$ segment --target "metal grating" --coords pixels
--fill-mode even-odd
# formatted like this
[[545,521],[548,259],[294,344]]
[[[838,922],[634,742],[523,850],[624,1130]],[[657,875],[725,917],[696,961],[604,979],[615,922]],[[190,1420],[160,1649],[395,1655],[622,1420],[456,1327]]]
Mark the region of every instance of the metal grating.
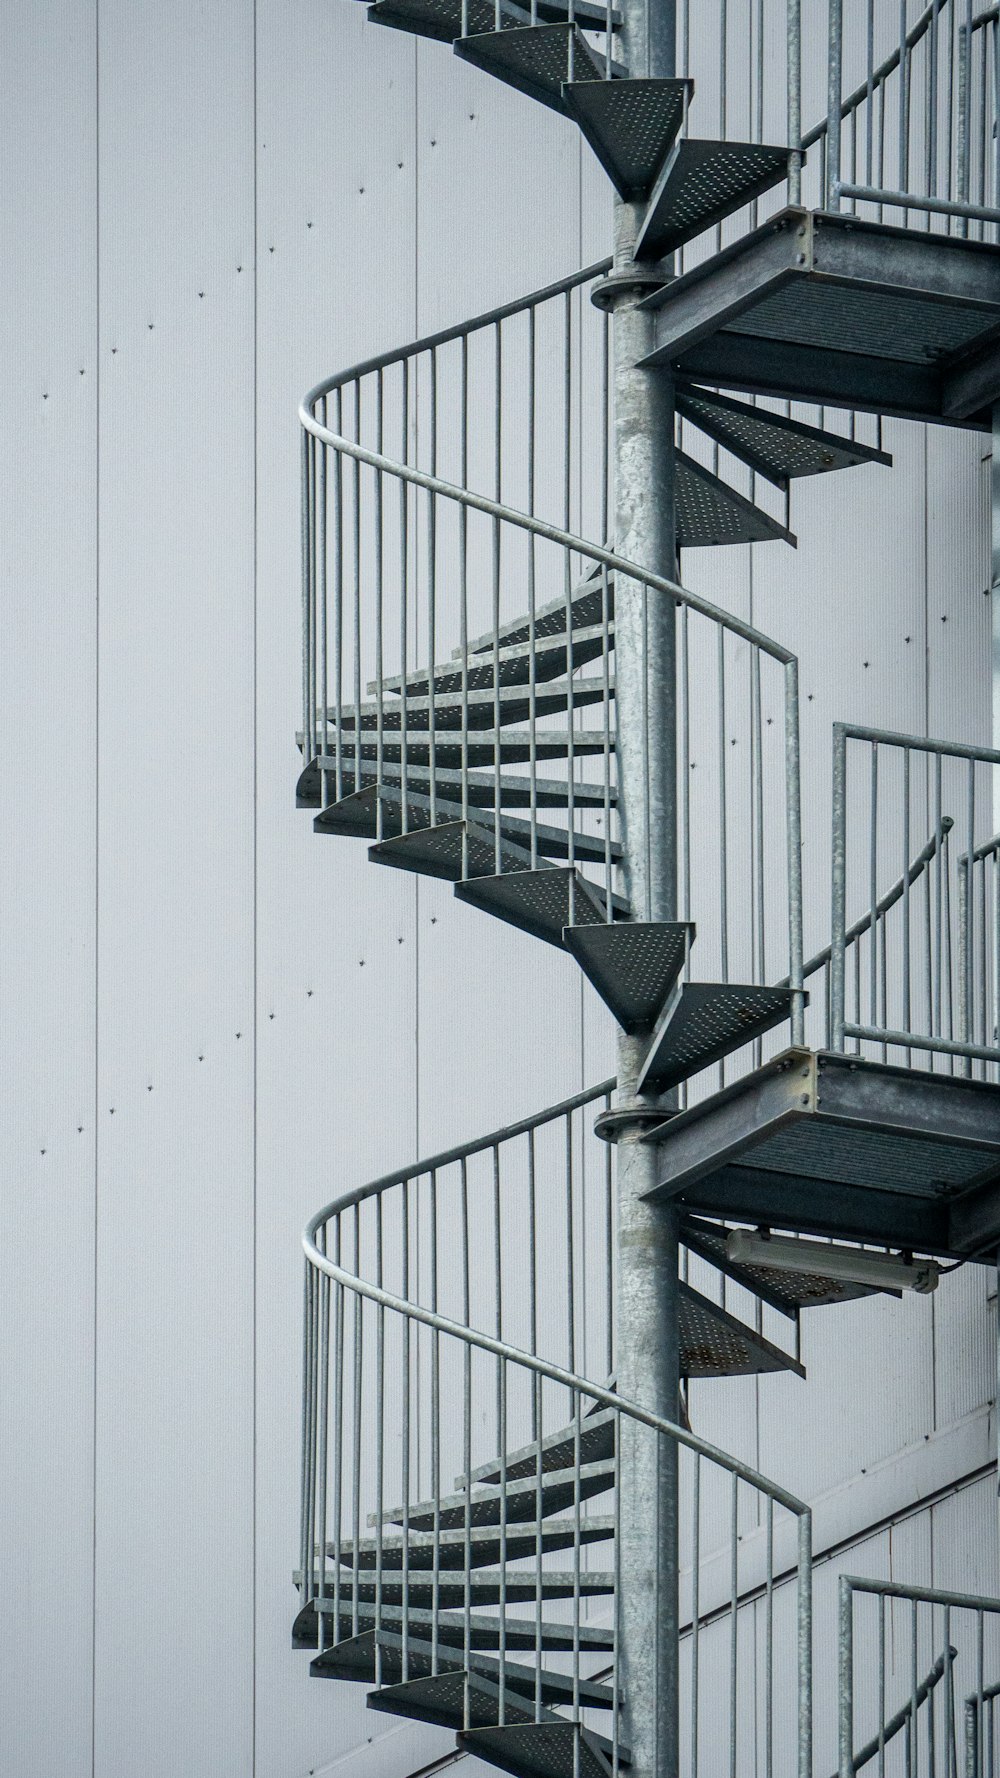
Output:
[[912,296],[897,290],[891,292],[815,282],[802,275],[792,280],[727,326],[722,332],[776,340],[784,344],[814,345],[829,350],[921,364],[954,354],[996,325],[996,315],[969,306]]
[[[387,1602],[402,1605],[404,1593],[415,1606],[432,1607],[436,1595],[442,1609],[460,1609],[468,1595],[473,1606],[498,1603],[503,1595],[509,1603],[532,1603],[539,1597],[552,1600],[572,1598],[576,1584],[574,1572],[543,1568],[540,1579],[535,1568],[526,1571],[507,1569],[478,1569],[470,1576],[429,1572],[417,1575],[382,1574],[381,1598]],[[359,1600],[374,1602],[379,1589],[376,1576],[357,1577],[350,1571],[339,1581],[342,1601],[352,1602],[356,1589]],[[580,1596],[603,1597],[614,1592],[614,1573],[586,1569],[579,1578]]]
[[[574,1646],[574,1628],[572,1624],[543,1620],[541,1640],[536,1639],[534,1618],[501,1618],[483,1613],[471,1619],[471,1647],[476,1650],[497,1649],[503,1624],[505,1650],[534,1653],[538,1649],[572,1653]],[[408,1627],[436,1637],[439,1645],[463,1649],[466,1630],[464,1613],[438,1613],[436,1620],[432,1612],[413,1607],[405,1614]],[[613,1651],[613,1629],[582,1624],[577,1627],[580,1646],[589,1652],[604,1653]],[[380,1612],[374,1605],[358,1602],[357,1617],[366,1623],[374,1622],[377,1612],[383,1634],[390,1623],[402,1627],[404,1613],[399,1606],[383,1605]],[[314,1601],[297,1619],[296,1646],[317,1647],[317,1618]],[[344,1639],[353,1636],[352,1609],[341,1611],[338,1627]],[[324,1675],[324,1653],[311,1664],[311,1673]],[[332,1609],[324,1614],[327,1635],[334,1623]]]
[[[405,801],[399,787],[377,784],[347,796],[325,809],[313,820],[314,832],[378,839],[380,844],[424,834],[432,827],[446,827],[449,831],[445,852],[433,851],[435,864],[456,858],[460,876],[462,860],[461,831],[462,805],[443,798],[436,799],[433,815],[430,798],[408,789]],[[537,856],[568,858],[571,837],[576,859],[603,864],[621,857],[620,842],[545,824],[529,822],[507,814],[500,822],[501,856],[509,870],[526,868],[519,848],[523,848],[530,865],[533,833]],[[492,874],[496,864],[494,837],[497,829],[493,810],[480,812],[476,822],[469,826],[469,874]],[[455,828],[459,829],[459,845],[453,845]],[[416,845],[409,855],[415,858],[420,847]],[[381,810],[381,834],[377,824]]]
[[[615,1445],[615,1413],[606,1409],[580,1420],[579,1446],[580,1460],[585,1463],[613,1457]],[[543,1438],[541,1446],[542,1470],[547,1472],[571,1466],[576,1461],[577,1438],[575,1425]],[[534,1443],[508,1454],[505,1472],[508,1480],[521,1479],[537,1474],[538,1444]],[[499,1460],[495,1459],[472,1472],[472,1483],[499,1482],[502,1472]],[[457,1486],[463,1485],[465,1479],[460,1477]]]
[[[572,1548],[575,1540],[575,1519],[550,1519],[539,1525],[531,1521],[507,1528],[504,1543],[496,1527],[480,1527],[467,1533],[464,1528],[440,1532],[410,1532],[408,1536],[384,1534],[381,1543],[383,1568],[400,1569],[405,1551],[411,1572],[438,1566],[443,1571],[465,1568],[467,1535],[470,1543],[471,1567],[495,1565],[501,1561],[505,1547],[507,1560],[536,1557],[540,1543],[546,1553]],[[374,1537],[360,1540],[355,1564],[353,1540],[344,1540],[340,1550],[340,1562],[363,1570],[377,1566],[379,1543]],[[606,1541],[614,1536],[615,1521],[608,1517],[581,1518],[580,1537],[582,1544]],[[334,1556],[334,1546],[328,1545],[328,1556]]]
[[[543,683],[566,671],[569,664],[574,670],[603,655],[605,644],[605,631],[602,623],[574,633],[569,663],[565,641],[536,638],[534,650],[527,641],[500,648],[498,680],[501,686],[522,686],[529,682],[533,664],[536,683]],[[469,690],[492,689],[495,664],[492,648],[470,657],[467,679]],[[463,679],[461,650],[451,662],[434,667],[433,682],[437,693],[461,693]],[[406,685],[410,696],[426,696],[430,684],[427,668],[408,674]],[[383,681],[383,692],[400,693],[403,683],[399,675]],[[609,622],[607,638],[609,649],[613,647],[613,626]],[[377,681],[371,681],[367,688],[369,695],[376,695]]]
[[[544,1722],[479,1729],[458,1733],[459,1745],[471,1753],[522,1778],[611,1778],[612,1743],[575,1724],[566,1722]],[[619,1743],[618,1752],[620,1763],[628,1764],[628,1753]]]
[[678,547],[704,547],[776,540],[795,543],[794,535],[682,451],[676,454],[676,534]]
[[686,961],[695,930],[691,924],[674,922],[608,922],[565,930],[563,940],[623,1029],[628,1032],[651,1030]]
[[[504,1489],[486,1485],[472,1489],[471,1496],[461,1489],[437,1502],[430,1500],[410,1506],[406,1515],[408,1525],[415,1530],[434,1530],[438,1510],[442,1529],[464,1526],[467,1514],[471,1525],[496,1525],[500,1524],[502,1503],[506,1499],[506,1515],[509,1524],[532,1520],[536,1518],[537,1488],[536,1477],[532,1475],[509,1483]],[[549,1473],[542,1482],[541,1512],[543,1517],[562,1512],[574,1505],[577,1493],[576,1471],[573,1467]],[[579,1497],[584,1500],[613,1488],[615,1484],[614,1465],[611,1460],[584,1464],[580,1473]],[[386,1511],[382,1516],[385,1523],[402,1523],[405,1510],[400,1506]],[[375,1524],[377,1515],[371,1514],[368,1523]]]
[[764,1033],[789,1015],[793,995],[788,989],[728,984],[691,983],[683,985],[669,1014],[655,1033],[638,1081],[639,1091],[665,1090]]
[[568,83],[563,86],[563,100],[620,194],[627,199],[640,198],[648,192],[679,130],[694,82],[684,79],[634,79],[623,81]]
[[568,23],[553,23],[512,30],[490,31],[459,38],[453,47],[458,55],[540,102],[563,113],[566,108],[561,95],[564,82],[598,81],[604,78],[604,62],[594,57],[581,33]]
[[679,1323],[680,1369],[683,1376],[697,1378],[756,1375],[793,1369],[805,1375],[797,1362],[733,1316],[682,1281],[679,1286]]
[[[368,855],[371,861],[418,873],[433,876],[459,884],[465,876],[489,876],[496,870],[497,856],[493,833],[460,820],[421,828],[371,846]],[[510,873],[527,872],[530,866],[530,854],[500,839],[500,861]],[[462,844],[467,825],[467,845]]]
[[792,1314],[799,1308],[827,1305],[876,1294],[871,1288],[864,1285],[829,1279],[807,1272],[778,1271],[758,1264],[742,1261],[737,1264],[728,1259],[726,1252],[727,1226],[689,1218],[682,1224],[681,1239],[685,1245],[721,1268],[736,1281],[786,1313]]
[[[361,730],[395,733],[401,730],[404,718],[409,732],[427,732],[432,720],[436,730],[451,731],[492,726],[498,709],[501,727],[531,719],[531,701],[523,684],[493,689],[470,690],[466,698],[461,692],[442,693],[432,698],[408,696],[405,701],[363,702],[360,711]],[[535,689],[534,709],[537,717],[566,712],[571,692],[574,710],[605,700],[604,678],[584,680],[550,680]],[[354,733],[358,718],[354,704],[342,706],[338,717],[343,732]],[[609,680],[610,696],[614,696],[614,679]],[[333,725],[337,712],[330,711],[329,720]]]
[[637,257],[657,257],[676,248],[745,205],[782,180],[787,174],[788,148],[750,143],[699,141],[688,138],[678,143],[653,191],[635,248]]
[[[605,614],[604,608],[606,597],[608,621],[614,617],[613,574],[608,571],[606,595],[604,587],[604,572],[598,569],[572,590],[569,601],[571,632],[601,624]],[[489,631],[469,643],[469,654],[483,653],[494,648],[496,635],[501,646],[526,643],[531,633],[530,616],[525,614],[501,624],[498,632]],[[535,613],[534,634],[536,639],[565,635],[567,603],[565,595],[538,606]],[[461,647],[453,650],[453,659],[461,659]]]
[[[470,731],[464,743],[454,730],[436,733],[434,744],[435,766],[457,769],[467,762],[469,766],[493,767],[498,756],[503,763],[525,763],[531,758],[531,736],[526,729],[501,729],[498,734],[491,730]],[[604,729],[574,729],[571,736],[566,730],[537,729],[534,739],[536,760],[541,761],[567,757],[571,749],[576,758],[605,752]],[[401,763],[402,741],[391,734],[382,734],[381,741],[369,730],[357,743],[361,759],[376,762],[381,754],[382,762]],[[407,735],[406,754],[408,764],[429,765],[430,748],[425,729],[422,735]],[[346,778],[353,771],[356,741],[352,733],[340,738],[342,769]]]
[[678,389],[676,403],[678,412],[711,436],[718,443],[783,489],[791,478],[827,473],[868,462],[891,464],[891,457],[883,452],[759,408],[701,389]]
[[876,1186],[880,1189],[924,1197],[961,1189],[982,1175],[989,1158],[981,1149],[922,1139],[892,1130],[858,1129],[826,1124],[819,1126],[808,1120],[781,1130],[751,1151],[753,1168],[856,1186]]
[[[297,806],[319,806],[322,770],[328,775],[327,793],[335,783],[336,755],[332,754],[320,757],[303,771],[297,789]],[[532,786],[529,778],[518,774],[500,774],[500,802],[502,808],[530,808]],[[566,808],[568,804],[568,781],[564,779],[536,779],[534,783],[534,799],[536,808]],[[495,805],[495,773],[486,772],[467,776],[468,805],[492,810]],[[361,788],[370,788],[381,782],[394,788],[401,785],[402,769],[398,763],[383,761],[380,775],[376,766],[363,762],[360,768]],[[461,802],[462,773],[437,768],[432,777],[440,802]],[[605,805],[605,789],[600,783],[573,782],[573,799],[575,808],[603,810]],[[426,794],[430,791],[432,775],[428,768],[408,762],[406,774],[408,789]],[[342,761],[342,776],[345,794],[354,793],[354,766],[352,761],[349,770]],[[607,796],[611,807],[617,804],[617,790],[611,785]]]
[[[459,1728],[466,1722],[465,1706],[468,1699],[469,1720],[472,1727],[496,1724],[499,1715],[500,1689],[487,1680],[459,1668],[448,1672],[415,1678],[371,1692],[366,1701],[369,1708],[448,1727]],[[535,1722],[535,1705],[508,1687],[503,1698],[505,1720],[512,1723]]]
[[[367,16],[372,22],[450,43],[461,36],[463,28],[463,0],[376,0],[369,6]],[[467,0],[468,29],[480,32],[494,29],[497,15],[494,0]],[[506,0],[500,0],[500,29],[524,25],[526,14]]]
[[562,933],[565,926],[605,921],[605,901],[599,890],[570,868],[551,867],[533,871],[526,870],[504,875],[484,875],[478,881],[456,883],[455,892],[458,897],[543,940],[562,947]]

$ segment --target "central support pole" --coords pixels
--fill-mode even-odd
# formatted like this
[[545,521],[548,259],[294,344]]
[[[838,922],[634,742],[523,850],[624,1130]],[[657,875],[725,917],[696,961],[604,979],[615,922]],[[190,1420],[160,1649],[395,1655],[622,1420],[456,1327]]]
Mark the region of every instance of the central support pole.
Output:
[[[630,1748],[632,1778],[676,1778],[678,1770],[678,1463],[676,1446],[631,1422],[620,1428],[618,1661],[623,1708],[622,1741]],[[676,656],[674,601],[619,577],[615,587],[615,653],[619,805],[623,851],[622,884],[634,920],[674,920],[677,915]],[[615,549],[619,555],[662,576],[676,579],[674,392],[669,373],[636,368],[655,346],[655,317],[637,306],[649,289],[650,269],[636,265],[633,252],[642,206],[618,200],[615,209],[615,257],[604,299],[614,313],[615,477]],[[679,1406],[678,1278],[678,1213],[669,1205],[651,1203],[645,1195],[657,1185],[657,1148],[641,1141],[650,1109],[635,1094],[644,1042],[622,1034],[618,1054],[618,1111],[637,1110],[634,1123],[623,1117],[617,1127],[618,1257],[617,1298],[617,1386],[621,1395],[672,1421]],[[670,78],[676,73],[674,0],[623,0],[622,55],[632,77]]]

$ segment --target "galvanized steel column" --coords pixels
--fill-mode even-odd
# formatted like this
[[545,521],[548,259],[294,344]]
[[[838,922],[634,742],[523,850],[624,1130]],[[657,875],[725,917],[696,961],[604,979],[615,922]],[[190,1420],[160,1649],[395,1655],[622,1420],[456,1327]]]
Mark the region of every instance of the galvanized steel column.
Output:
[[[630,1748],[633,1778],[675,1778],[678,1768],[677,1448],[630,1422],[620,1428],[619,1557],[619,1669],[623,1708],[622,1741]],[[620,579],[615,587],[615,656],[619,791],[623,849],[623,885],[634,919],[673,920],[677,911],[677,856],[675,610],[672,600]],[[676,579],[673,386],[669,374],[635,368],[654,346],[654,317],[637,306],[646,291],[632,256],[641,207],[618,201],[615,210],[615,263],[608,291],[614,313],[615,475],[615,549],[620,555],[661,575]],[[657,1182],[656,1149],[641,1142],[642,1117],[619,1125],[617,1153],[618,1222],[617,1383],[620,1394],[673,1421],[678,1411],[677,1215],[644,1199]],[[623,0],[622,56],[632,76],[669,77],[674,74],[675,26],[673,0]],[[618,1045],[619,1106],[632,1101],[644,1044],[623,1034]]]
[[[992,747],[1000,750],[1000,403],[993,405],[992,416],[991,512],[991,657],[992,679]],[[993,768],[993,830],[1000,833],[1000,770]]]

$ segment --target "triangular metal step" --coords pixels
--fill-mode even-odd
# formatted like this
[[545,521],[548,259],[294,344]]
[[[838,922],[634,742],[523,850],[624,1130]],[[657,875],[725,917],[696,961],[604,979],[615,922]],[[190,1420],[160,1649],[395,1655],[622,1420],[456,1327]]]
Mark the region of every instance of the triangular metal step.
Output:
[[[369,1571],[378,1565],[380,1552],[383,1570],[401,1570],[405,1556],[412,1574],[436,1565],[443,1571],[466,1568],[467,1551],[471,1568],[536,1557],[540,1548],[547,1553],[574,1548],[576,1537],[576,1519],[549,1519],[540,1524],[530,1521],[508,1527],[502,1539],[499,1527],[492,1526],[451,1529],[437,1533],[411,1531],[407,1537],[394,1532],[383,1534],[381,1542],[372,1536],[359,1541],[356,1561],[353,1542],[345,1539],[340,1548],[340,1563]],[[580,1541],[585,1544],[607,1541],[614,1536],[615,1522],[611,1517],[583,1517],[580,1522]],[[335,1545],[329,1544],[328,1557],[336,1559]]]
[[459,820],[420,828],[370,846],[367,856],[374,862],[456,883],[456,892],[467,878],[484,877],[491,882],[499,862],[504,873],[523,874],[531,872],[531,853],[500,839],[498,848],[492,830]]
[[866,1285],[828,1278],[808,1271],[778,1271],[751,1263],[730,1261],[726,1252],[727,1225],[689,1216],[681,1224],[681,1238],[684,1245],[761,1299],[789,1317],[794,1317],[800,1308],[833,1304],[879,1293]]
[[[412,1505],[406,1513],[401,1505],[387,1510],[382,1514],[384,1523],[401,1525],[405,1518],[408,1529],[433,1530],[438,1523],[442,1530],[464,1526],[467,1516],[472,1525],[499,1525],[504,1517],[509,1525],[536,1520],[538,1509],[536,1477],[532,1474],[521,1479],[510,1481],[505,1488],[486,1484],[474,1486],[468,1493],[462,1489],[439,1500],[428,1500]],[[614,1463],[608,1459],[582,1464],[578,1481],[575,1466],[549,1472],[543,1476],[541,1491],[541,1513],[543,1518],[563,1513],[574,1507],[579,1485],[579,1499],[584,1501],[609,1490],[615,1486]],[[376,1522],[375,1514],[369,1516],[370,1525]]]
[[742,1321],[682,1281],[679,1285],[679,1338],[681,1375],[687,1378],[715,1378],[764,1374],[792,1370],[804,1378],[805,1370],[793,1356],[784,1352]]
[[565,928],[562,939],[624,1030],[631,1033],[651,1030],[686,961],[696,932],[690,923],[620,921]]
[[[470,31],[487,31],[496,29],[497,13],[496,0],[465,0],[466,11],[463,15],[463,0],[376,0],[368,6],[367,17],[372,22],[450,44],[462,34],[464,16]],[[530,19],[530,14],[510,0],[499,0],[501,29],[524,26]]]
[[[580,1462],[594,1462],[614,1456],[616,1411],[601,1407],[597,1412],[585,1415],[579,1423],[579,1442],[575,1424],[545,1436],[541,1441],[542,1472],[572,1467],[576,1459],[578,1441]],[[539,1445],[536,1441],[508,1453],[505,1466],[496,1458],[472,1471],[472,1483],[498,1483],[503,1475],[509,1482],[537,1474]],[[455,1487],[464,1487],[466,1478],[458,1477]]]
[[[476,881],[456,882],[455,893],[458,898],[562,949],[565,926],[602,922],[606,921],[606,903],[602,891],[570,868],[551,867],[546,869],[480,876]],[[618,897],[613,897],[615,912],[627,913],[627,905]]]
[[[559,1722],[559,1718],[542,1705],[536,1714],[534,1698],[505,1684],[502,1695],[500,1686],[470,1663],[468,1672],[461,1669],[414,1678],[371,1692],[366,1701],[369,1708],[454,1729],[496,1726],[501,1713],[507,1723]],[[572,1702],[572,1686],[568,1700]],[[588,1698],[587,1705],[596,1701]]]
[[[399,788],[382,784],[351,792],[319,813],[312,824],[315,832],[371,839],[378,837],[379,810],[382,818],[381,844],[403,835],[403,812],[405,806],[407,835],[426,832],[432,825],[430,798],[408,789],[405,801]],[[619,842],[577,832],[573,834],[574,855],[581,861],[604,863],[608,856],[617,860],[621,850]],[[569,855],[569,829],[536,823],[533,831],[537,855],[566,859]],[[507,815],[500,822],[501,841],[523,848],[531,862],[532,823]],[[489,840],[491,856],[490,871],[495,867],[495,817],[492,811],[480,811],[469,833]],[[435,819],[433,825],[454,827],[462,821],[461,805],[439,798],[434,805]],[[462,875],[461,844],[457,850],[459,879]],[[435,874],[444,874],[444,858],[436,854],[441,870]]]
[[[440,800],[461,803],[463,774],[438,767],[432,774],[428,767],[407,762],[406,787],[428,796],[432,779]],[[322,774],[326,772],[328,794],[335,790],[337,764],[336,753],[318,757],[302,770],[296,789],[296,807],[321,807]],[[383,761],[380,777],[375,766],[362,760],[357,773],[360,782],[356,784],[353,755],[349,766],[341,759],[343,795],[381,783],[402,787],[403,768],[399,762]],[[500,802],[503,809],[529,809],[532,805],[532,784],[529,775],[500,773]],[[567,779],[536,777],[533,788],[535,808],[566,808],[569,800]],[[495,775],[491,771],[465,774],[467,801],[471,808],[495,808]],[[600,783],[575,779],[572,785],[574,808],[603,811],[605,806],[605,787]],[[617,788],[612,784],[607,791],[607,804],[613,809],[617,803]]]
[[745,205],[787,177],[789,149],[755,143],[692,140],[685,137],[671,150],[651,193],[634,251],[637,258],[657,258],[675,249]]
[[[404,1679],[403,1639],[399,1634],[384,1631],[368,1631],[329,1647],[310,1669],[316,1674],[322,1661],[322,1676],[376,1685],[376,1649],[380,1650],[380,1676],[382,1686],[396,1685]],[[435,1671],[465,1672],[463,1647],[409,1636],[406,1645],[405,1671],[407,1679],[423,1678]],[[573,1702],[573,1676],[543,1669],[537,1676],[543,1705]],[[505,1690],[533,1700],[536,1694],[536,1668],[504,1660]],[[580,1695],[588,1708],[613,1708],[613,1687],[595,1681],[581,1680]],[[468,1665],[478,1678],[498,1682],[500,1663],[489,1655],[477,1652]],[[530,1628],[530,1621],[522,1621],[522,1629]]]
[[[565,111],[561,88],[565,82],[599,81],[605,78],[605,61],[591,51],[579,29],[567,23],[551,23],[498,32],[491,30],[457,39],[454,44],[455,53],[537,101],[561,112]],[[624,73],[620,66],[612,70],[619,75]]]
[[[601,625],[606,615],[609,621],[614,617],[614,575],[607,570],[607,587],[605,592],[605,571],[596,567],[572,589],[569,600],[571,633],[574,637],[579,630]],[[493,650],[496,638],[501,647],[528,642],[532,629],[529,613],[502,622],[497,632],[491,630],[470,641],[468,645],[470,656]],[[535,642],[543,638],[565,636],[567,603],[564,595],[536,607],[534,622]],[[460,660],[463,650],[457,647],[453,652],[453,659]]]
[[[471,690],[466,697],[459,691],[428,695],[363,702],[360,712],[360,729],[375,732],[380,724],[384,734],[400,733],[404,724],[411,733],[425,734],[432,724],[438,732],[453,732],[467,726],[471,730],[491,727],[499,715],[500,726],[528,721],[532,706],[526,684]],[[573,679],[548,680],[535,688],[534,707],[536,717],[565,713],[571,705],[576,711],[616,695],[613,676],[606,685],[603,677]],[[338,720],[342,733],[352,734],[358,726],[358,713],[353,703],[328,712],[328,723],[334,730]]]
[[[541,685],[567,672],[567,651],[564,632],[559,636],[536,636],[534,648],[528,640],[498,648],[499,661],[495,662],[493,648],[470,650],[468,676],[469,691],[491,690],[493,685],[495,665],[499,665],[499,683],[503,686],[527,686],[531,678],[533,659],[535,683]],[[405,682],[409,696],[426,697],[431,677],[438,693],[461,693],[463,676],[461,650],[449,662],[436,665],[431,676],[424,667],[408,673]],[[614,645],[613,621],[609,621],[606,633],[602,622],[572,632],[571,663],[574,670],[602,656],[606,641],[610,652]],[[404,683],[402,676],[396,675],[383,681],[383,693],[400,694]],[[371,681],[366,689],[371,697],[377,692],[377,681]]]
[[627,200],[646,196],[681,126],[695,84],[690,79],[657,79],[633,78],[626,81],[574,81],[563,85],[562,94],[567,111],[573,116],[619,193]]
[[[606,739],[603,729],[558,729],[536,728],[533,738],[529,729],[503,728],[498,732],[491,730],[470,730],[463,739],[454,729],[436,732],[433,749],[435,766],[458,770],[462,766],[494,768],[498,757],[502,764],[529,763],[532,753],[532,739],[536,762],[573,756],[580,758],[605,752]],[[359,740],[351,733],[341,735],[340,753],[343,772],[352,769],[357,745],[362,761],[401,763],[402,741],[398,734],[384,733],[380,739],[370,731],[362,734]],[[431,748],[426,730],[407,736],[406,755],[409,764],[429,765]],[[304,740],[300,732],[296,738],[301,748]]]
[[[546,1652],[572,1653],[574,1649],[574,1624],[543,1619],[539,1642],[535,1617],[502,1617],[484,1612],[472,1617],[469,1629],[471,1647],[476,1650],[497,1650],[502,1638],[505,1651],[534,1654],[539,1647]],[[430,1611],[411,1606],[405,1615],[408,1632],[462,1650],[465,1645],[466,1627],[465,1612]],[[402,1633],[404,1614],[399,1606],[376,1606],[359,1601],[357,1608],[358,1632],[374,1626],[377,1615],[382,1632],[390,1626]],[[298,1614],[293,1631],[294,1647],[318,1649],[319,1615],[315,1599]],[[614,1646],[614,1627],[579,1624],[576,1629],[580,1647],[588,1653],[612,1653]],[[356,1636],[351,1605],[341,1609],[336,1640],[332,1647]],[[335,1627],[332,1594],[328,1594],[323,1618],[326,1638]],[[325,1673],[324,1664],[328,1650],[324,1650],[311,1665],[311,1673]]]
[[[460,1747],[484,1760],[520,1778],[597,1778],[612,1778],[613,1743],[578,1724],[561,1721],[483,1728],[459,1732],[457,1737]],[[630,1765],[628,1750],[618,1743],[617,1753],[619,1765]]]
[[655,1029],[636,1084],[639,1092],[663,1091],[746,1044],[788,1018],[795,995],[791,989],[722,983],[686,983],[678,987],[670,998]]
[[683,451],[675,453],[676,471],[675,495],[676,505],[676,535],[678,548],[713,547],[722,545],[779,540],[796,545],[795,535]]
[[681,386],[676,390],[676,411],[779,488],[786,490],[792,478],[828,473],[864,463],[892,464],[890,454],[778,414],[695,386]]
[[[578,1576],[574,1570],[532,1569],[475,1569],[469,1577],[452,1571],[443,1574],[435,1571],[404,1575],[397,1571],[381,1576],[381,1598],[385,1603],[403,1606],[405,1597],[417,1608],[432,1608],[436,1597],[440,1609],[461,1610],[467,1598],[473,1607],[498,1604],[504,1598],[508,1604],[535,1602],[538,1598],[549,1600],[573,1600],[579,1587],[580,1597],[606,1597],[614,1593],[614,1572],[583,1569]],[[352,1603],[356,1590],[359,1602],[374,1603],[378,1589],[378,1579],[366,1572],[356,1575],[352,1569],[340,1577],[341,1605]]]

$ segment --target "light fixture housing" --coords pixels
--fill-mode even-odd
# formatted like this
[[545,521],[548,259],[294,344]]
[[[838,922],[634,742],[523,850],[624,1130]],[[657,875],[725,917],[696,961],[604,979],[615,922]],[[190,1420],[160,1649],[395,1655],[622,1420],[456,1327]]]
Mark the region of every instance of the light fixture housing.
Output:
[[735,1263],[750,1264],[779,1271],[794,1271],[895,1292],[909,1289],[927,1295],[937,1288],[941,1268],[934,1260],[877,1252],[808,1240],[794,1236],[772,1235],[764,1231],[736,1229],[729,1232],[726,1243],[727,1257]]

